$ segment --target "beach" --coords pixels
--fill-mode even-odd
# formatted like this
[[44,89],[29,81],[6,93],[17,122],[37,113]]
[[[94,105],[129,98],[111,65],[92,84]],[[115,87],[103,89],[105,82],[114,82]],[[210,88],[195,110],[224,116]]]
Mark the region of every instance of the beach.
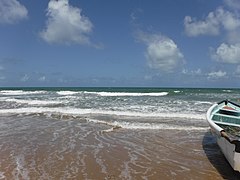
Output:
[[237,102],[240,94],[240,89],[222,89],[144,88],[20,88],[18,89],[0,89],[0,179],[239,179],[240,175],[232,169],[218,147],[214,138],[211,134],[205,118],[206,111],[213,103],[223,99],[230,99]]

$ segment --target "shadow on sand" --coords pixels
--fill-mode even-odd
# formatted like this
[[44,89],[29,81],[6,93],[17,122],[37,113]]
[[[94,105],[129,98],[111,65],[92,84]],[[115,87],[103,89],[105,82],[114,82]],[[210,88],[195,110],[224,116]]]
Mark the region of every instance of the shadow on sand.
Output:
[[203,138],[202,145],[205,153],[207,157],[211,163],[213,165],[223,178],[223,179],[236,180],[234,179],[239,180],[240,178],[240,173],[236,171],[234,171],[230,165],[221,151],[219,147],[216,142],[216,138],[213,136],[212,135],[210,131],[208,132],[206,132]]

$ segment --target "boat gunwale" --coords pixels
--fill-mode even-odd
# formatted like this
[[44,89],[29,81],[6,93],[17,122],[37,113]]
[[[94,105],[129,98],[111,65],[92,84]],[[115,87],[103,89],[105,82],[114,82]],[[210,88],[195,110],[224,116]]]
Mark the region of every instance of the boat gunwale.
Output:
[[[224,103],[226,107],[227,104],[228,106],[228,102],[231,103],[230,107],[232,107],[239,111],[240,113],[240,106],[227,100],[225,100],[218,103],[213,104],[208,110],[206,116],[207,114],[207,120],[211,128],[213,135],[214,133],[216,137],[217,135],[217,143],[219,146],[225,157],[234,170],[240,172],[240,160],[239,162],[240,156],[240,138],[237,139],[235,138],[236,136],[231,137],[231,134],[228,134],[224,129],[214,122],[212,118],[213,118],[214,114],[221,108],[224,108]],[[234,107],[236,106],[237,108]]]
[[234,138],[229,136],[224,129],[219,126],[213,121],[211,117],[212,113],[213,112],[215,108],[217,108],[220,104],[225,103],[225,104],[230,103],[240,108],[240,105],[238,105],[228,100],[224,100],[218,103],[213,104],[208,110],[207,113],[207,120],[211,128],[217,135],[226,139],[229,143],[234,144],[235,144],[235,151],[239,153],[240,153],[240,139],[238,138]]

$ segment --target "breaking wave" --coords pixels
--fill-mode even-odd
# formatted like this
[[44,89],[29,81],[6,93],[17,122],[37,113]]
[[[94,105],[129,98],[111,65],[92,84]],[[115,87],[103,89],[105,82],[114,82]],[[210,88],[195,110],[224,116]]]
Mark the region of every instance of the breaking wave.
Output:
[[0,90],[0,95],[27,95],[36,94],[40,94],[47,93],[47,91],[30,91],[16,90],[2,90],[1,92]]
[[83,93],[90,94],[95,94],[101,96],[107,96],[105,97],[110,96],[112,97],[117,96],[164,96],[168,95],[168,92],[164,92],[150,93],[139,93],[123,92],[90,92],[86,91]]
[[134,130],[139,129],[139,130],[143,129],[156,130],[160,129],[169,130],[181,130],[192,131],[190,130],[197,131],[195,130],[204,131],[210,128],[206,127],[188,126],[173,125],[169,124],[153,123],[132,122],[120,121],[109,122],[101,120],[93,119],[88,118],[87,121],[90,122],[95,123],[108,125],[113,127],[106,130],[101,131],[104,132],[110,132],[116,129],[122,128],[125,129],[130,129]]
[[173,118],[177,118],[196,119],[205,119],[205,116],[201,114],[197,114],[179,113],[166,113],[148,112],[144,112],[124,111],[104,110],[96,109],[87,109],[75,108],[59,107],[55,108],[43,107],[29,107],[25,108],[7,109],[0,109],[0,114],[44,114],[46,113],[50,115],[52,114],[69,115],[77,116],[88,115],[111,115],[116,116],[137,117],[150,117]]
[[78,94],[80,92],[74,91],[58,91],[57,94],[62,95],[71,95]]
[[54,105],[60,104],[64,103],[60,101],[55,101],[47,100],[49,101],[45,100],[29,100],[21,99],[17,99],[13,98],[15,99],[0,99],[1,100],[3,100],[7,102],[15,102],[21,104],[36,105],[40,106],[43,105]]

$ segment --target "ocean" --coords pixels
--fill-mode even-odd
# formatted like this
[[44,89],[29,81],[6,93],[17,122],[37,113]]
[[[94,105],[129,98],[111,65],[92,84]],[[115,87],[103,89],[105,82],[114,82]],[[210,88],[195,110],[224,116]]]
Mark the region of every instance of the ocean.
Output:
[[205,117],[207,109],[214,103],[226,99],[240,103],[240,89],[205,89],[183,88],[0,88],[0,179],[106,179],[239,179],[240,175],[232,169],[224,157],[211,133]]

